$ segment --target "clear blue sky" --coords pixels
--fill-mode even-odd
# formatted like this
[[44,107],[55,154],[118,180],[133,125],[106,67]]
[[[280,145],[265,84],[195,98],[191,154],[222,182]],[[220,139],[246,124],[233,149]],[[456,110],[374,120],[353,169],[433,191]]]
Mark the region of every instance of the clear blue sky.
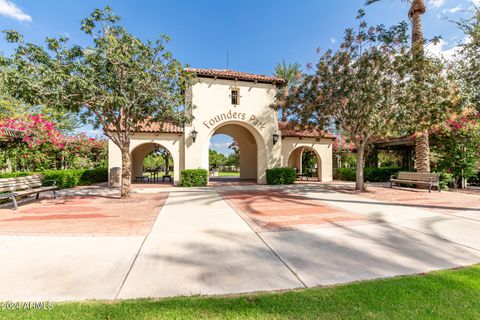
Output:
[[[87,45],[90,40],[81,33],[79,21],[96,8],[110,5],[116,14],[121,16],[123,25],[132,33],[143,39],[155,39],[161,34],[168,34],[172,40],[168,47],[177,59],[194,67],[225,68],[227,50],[229,54],[229,67],[236,70],[264,74],[271,74],[276,63],[284,59],[288,62],[298,62],[303,66],[316,60],[316,48],[326,49],[336,46],[341,39],[345,28],[352,26],[358,9],[363,8],[367,13],[366,18],[369,23],[391,25],[407,18],[408,5],[402,1],[384,0],[366,7],[363,0],[339,0],[335,1],[307,0],[243,0],[239,1],[219,0],[122,1],[118,0],[108,1],[79,0],[75,1],[49,0],[0,0],[0,29],[14,29],[22,33],[29,42],[41,43],[46,36],[68,35],[73,43]],[[428,9],[423,21],[426,37],[442,36],[444,41],[436,50],[447,50],[456,45],[464,36],[449,19],[455,20],[465,15],[464,11],[471,7],[473,3],[480,4],[480,0],[427,0]],[[213,148],[228,154],[226,146],[229,140],[223,135],[212,138]],[[11,53],[11,49],[2,38],[0,42],[0,51],[6,54]]]

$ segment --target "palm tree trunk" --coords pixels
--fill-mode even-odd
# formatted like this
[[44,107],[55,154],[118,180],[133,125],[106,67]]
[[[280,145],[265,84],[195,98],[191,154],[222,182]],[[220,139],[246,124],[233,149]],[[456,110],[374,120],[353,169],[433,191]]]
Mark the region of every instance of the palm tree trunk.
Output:
[[288,92],[288,88],[285,88],[283,100],[281,109],[282,111],[282,122],[286,122],[287,120],[287,102],[287,98],[289,93]]
[[427,130],[421,132],[417,132],[416,137],[415,151],[416,153],[416,168],[417,172],[426,173],[430,173],[430,160],[429,135]]
[[[412,25],[412,53],[415,60],[419,61],[422,57],[424,53],[424,40],[421,17],[425,12],[426,9],[424,0],[413,0],[409,11],[409,15]],[[418,172],[426,173],[430,172],[430,159],[429,136],[428,130],[424,130],[416,133],[416,144],[415,148],[416,154],[416,168]]]

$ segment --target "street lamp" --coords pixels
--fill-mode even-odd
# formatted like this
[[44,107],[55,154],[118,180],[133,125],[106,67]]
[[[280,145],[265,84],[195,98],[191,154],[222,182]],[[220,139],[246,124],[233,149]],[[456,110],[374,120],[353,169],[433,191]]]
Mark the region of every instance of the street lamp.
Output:
[[276,133],[274,133],[272,137],[273,139],[273,145],[275,145],[278,141],[279,139],[279,135]]
[[192,139],[194,143],[195,143],[197,136],[198,132],[194,129],[193,130],[191,133]]

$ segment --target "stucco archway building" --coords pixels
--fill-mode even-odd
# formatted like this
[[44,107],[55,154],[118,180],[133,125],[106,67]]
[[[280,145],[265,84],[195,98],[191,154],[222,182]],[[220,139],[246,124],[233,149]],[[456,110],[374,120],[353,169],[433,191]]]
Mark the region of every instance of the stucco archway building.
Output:
[[[266,169],[285,166],[295,167],[301,172],[301,161],[302,153],[307,150],[315,152],[318,160],[317,174],[320,181],[330,181],[332,177],[332,136],[311,130],[298,130],[278,121],[278,114],[270,107],[274,101],[276,87],[283,84],[283,80],[279,78],[227,70],[199,69],[187,69],[191,72],[195,73],[198,79],[194,85],[186,91],[186,96],[194,106],[192,113],[194,120],[183,127],[167,124],[160,125],[154,124],[144,127],[131,137],[132,180],[143,173],[143,158],[151,151],[160,146],[168,150],[173,157],[173,180],[176,185],[180,178],[180,170],[184,169],[209,168],[209,149],[211,137],[216,134],[227,134],[237,141],[240,151],[240,179],[254,179],[260,184],[266,183]],[[121,169],[121,154],[119,148],[109,140],[109,173]]]

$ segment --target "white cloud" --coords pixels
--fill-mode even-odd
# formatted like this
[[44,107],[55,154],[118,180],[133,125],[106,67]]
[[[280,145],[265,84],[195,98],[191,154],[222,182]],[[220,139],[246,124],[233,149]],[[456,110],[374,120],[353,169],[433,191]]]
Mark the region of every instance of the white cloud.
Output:
[[457,5],[457,6],[447,9],[445,9],[441,12],[446,13],[452,13],[450,14],[456,13],[461,11],[462,9],[461,5]]
[[436,43],[431,43],[426,46],[426,52],[434,56],[440,57],[450,61],[454,60],[460,49],[460,47],[456,46],[449,48],[447,48],[448,43],[445,40],[441,39]]
[[480,0],[470,0],[471,3],[478,7],[480,7]]
[[210,142],[210,147],[218,149],[221,149],[228,148],[231,143],[227,142],[221,143],[214,143]]
[[439,8],[443,6],[445,2],[444,0],[429,0],[428,2],[431,6],[431,7],[435,8]]
[[337,41],[336,40],[335,38],[331,38],[330,40],[331,44],[333,44]]
[[21,21],[32,21],[32,17],[24,12],[12,2],[8,0],[0,0],[0,15],[2,15]]

